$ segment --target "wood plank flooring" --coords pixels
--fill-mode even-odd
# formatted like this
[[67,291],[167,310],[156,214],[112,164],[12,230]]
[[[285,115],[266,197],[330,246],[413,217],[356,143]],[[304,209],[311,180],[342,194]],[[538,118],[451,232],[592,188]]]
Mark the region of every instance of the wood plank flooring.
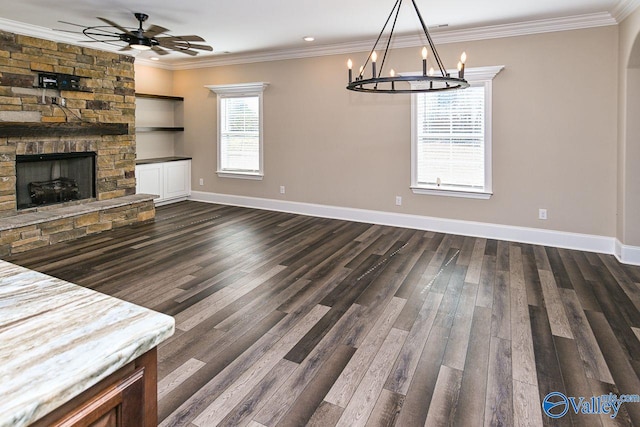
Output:
[[640,268],[619,264],[612,256],[492,240],[192,202],[184,202],[158,208],[156,220],[7,258],[12,262],[172,315],[176,318],[177,334],[159,347],[159,417],[162,426],[401,426],[640,425],[640,403],[623,403],[617,417],[569,413],[556,421],[542,412],[541,401],[552,390],[576,397],[640,393]]

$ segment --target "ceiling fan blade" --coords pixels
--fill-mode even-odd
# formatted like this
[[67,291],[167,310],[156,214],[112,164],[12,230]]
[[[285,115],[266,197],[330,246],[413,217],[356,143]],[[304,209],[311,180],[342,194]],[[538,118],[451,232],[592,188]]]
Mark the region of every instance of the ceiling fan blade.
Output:
[[152,25],[146,30],[145,30],[143,34],[145,37],[152,38],[159,34],[167,32],[169,30],[163,27],[156,25]]
[[[184,45],[184,48],[195,49],[206,51],[213,51],[213,47],[207,45],[203,45],[191,44],[189,45]],[[182,45],[177,44],[175,46],[179,47]]]
[[157,46],[153,46],[151,49],[151,50],[160,55],[166,55],[170,53],[167,51]]
[[105,18],[99,17],[96,18],[106,23],[111,26],[116,28],[121,31],[129,35],[135,35],[129,30],[128,30],[125,28],[116,23]]
[[166,48],[179,49],[187,50],[185,49],[194,49],[208,51],[214,51],[213,47],[207,45],[203,45],[188,43],[165,43],[167,44],[162,44],[160,45]]
[[199,42],[205,42],[205,41],[202,37],[195,35],[187,35],[183,36],[164,36],[155,38],[160,42],[163,41],[178,41]]
[[166,46],[167,49],[170,49],[174,51],[183,53],[191,56],[195,56],[198,55],[198,52],[190,50],[186,48],[182,48],[175,46]]

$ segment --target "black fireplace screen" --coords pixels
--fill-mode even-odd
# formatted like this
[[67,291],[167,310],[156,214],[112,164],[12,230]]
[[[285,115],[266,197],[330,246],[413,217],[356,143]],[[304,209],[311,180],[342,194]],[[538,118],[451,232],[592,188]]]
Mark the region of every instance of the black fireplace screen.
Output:
[[16,184],[18,209],[22,209],[77,200],[95,198],[95,152],[83,152],[81,153],[42,154],[36,155],[21,155],[16,157]]

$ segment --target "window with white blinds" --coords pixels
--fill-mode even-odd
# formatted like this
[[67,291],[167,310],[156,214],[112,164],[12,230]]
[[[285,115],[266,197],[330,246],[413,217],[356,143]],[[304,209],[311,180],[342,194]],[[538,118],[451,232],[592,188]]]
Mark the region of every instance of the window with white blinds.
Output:
[[269,84],[265,82],[218,85],[206,85],[209,89],[217,95],[218,102],[217,175],[224,178],[238,178],[260,180],[264,177],[263,162],[263,122],[262,118],[263,110],[263,92]]
[[472,86],[463,90],[446,91],[414,94],[412,98],[412,189],[414,193],[448,195],[464,197],[489,198],[491,193],[491,83],[493,78],[503,67],[487,67],[475,72],[471,70],[467,70],[467,79]]
[[474,86],[464,90],[448,91],[440,93],[425,93],[417,95],[417,185],[437,186],[480,190],[484,189],[485,166],[484,161],[485,126],[484,111],[484,87]]
[[260,104],[258,96],[222,98],[220,104],[220,127],[220,170],[228,172],[260,173]]

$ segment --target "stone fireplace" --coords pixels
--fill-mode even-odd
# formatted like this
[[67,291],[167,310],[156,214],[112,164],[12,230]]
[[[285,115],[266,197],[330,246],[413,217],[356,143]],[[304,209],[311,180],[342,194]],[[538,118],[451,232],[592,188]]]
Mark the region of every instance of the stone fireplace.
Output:
[[[135,196],[135,161],[136,155],[134,58],[122,55],[0,31],[0,256],[115,227],[153,218],[155,214],[152,198]],[[80,87],[72,90],[38,88],[39,73],[56,73],[80,77]],[[43,183],[37,189],[41,196],[37,203],[30,197],[30,183]],[[43,198],[54,200],[53,206],[39,206]],[[51,227],[47,223],[63,220],[64,226]],[[74,214],[92,216],[79,220],[73,218]],[[42,166],[40,173],[33,170],[35,164]],[[90,158],[82,167],[80,158]],[[86,178],[86,172],[93,172],[93,177]],[[51,238],[58,231],[67,233]],[[25,167],[24,160],[33,164]],[[60,105],[60,99],[64,99],[64,107]],[[80,167],[84,172],[74,171]]]

